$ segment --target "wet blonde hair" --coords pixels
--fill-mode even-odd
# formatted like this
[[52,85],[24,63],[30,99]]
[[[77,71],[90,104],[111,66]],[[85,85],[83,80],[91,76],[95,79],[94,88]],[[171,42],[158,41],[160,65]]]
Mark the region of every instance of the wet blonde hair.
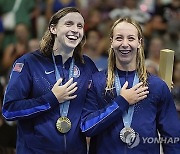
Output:
[[[136,28],[138,32],[138,38],[140,42],[140,47],[138,49],[136,59],[136,69],[140,82],[143,82],[143,85],[147,85],[147,73],[145,65],[144,47],[144,39],[141,27],[140,26],[137,22],[132,19],[128,17],[123,17],[125,18],[120,18],[116,21],[115,22],[112,27],[111,30],[110,34],[110,38],[113,38],[113,31],[117,24],[121,23],[122,22],[126,22],[131,24],[136,27]],[[115,54],[112,48],[110,48],[109,51],[108,65],[107,76],[106,86],[106,90],[112,90],[113,88],[115,77],[116,59]]]
[[[52,54],[53,48],[53,47],[55,40],[56,35],[51,33],[50,31],[50,27],[52,26],[56,26],[57,25],[59,20],[63,17],[67,15],[69,13],[78,12],[82,17],[82,15],[79,11],[79,10],[73,7],[66,7],[62,9],[55,13],[51,18],[48,25],[48,28],[45,33],[40,43],[40,51],[46,56],[48,56]],[[76,48],[74,49],[73,56],[75,60],[76,61],[83,62],[82,52],[82,48],[85,42],[85,38],[84,35],[82,41],[78,44]]]

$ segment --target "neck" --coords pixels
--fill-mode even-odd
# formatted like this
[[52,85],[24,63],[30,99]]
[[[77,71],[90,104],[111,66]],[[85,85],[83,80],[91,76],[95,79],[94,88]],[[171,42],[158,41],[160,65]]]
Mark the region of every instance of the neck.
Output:
[[132,71],[136,70],[136,65],[130,64],[121,64],[117,62],[116,61],[116,66],[119,70],[126,71]]
[[61,46],[58,46],[58,47],[54,45],[53,50],[54,55],[56,56],[57,55],[61,55],[62,56],[62,60],[63,64],[67,61],[67,59],[73,56],[73,53],[75,51],[71,48],[65,48]]
[[69,53],[67,53],[63,51],[59,52],[53,51],[55,56],[57,55],[61,55],[62,56],[62,60],[63,64],[67,61],[67,59],[73,56],[73,51]]

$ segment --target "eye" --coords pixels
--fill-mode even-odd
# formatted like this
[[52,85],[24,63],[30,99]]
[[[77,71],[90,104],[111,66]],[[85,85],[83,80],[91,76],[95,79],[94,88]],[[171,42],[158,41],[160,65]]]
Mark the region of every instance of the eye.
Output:
[[114,39],[117,41],[122,41],[123,39],[123,38],[119,36]]
[[72,21],[69,21],[65,22],[65,24],[68,28],[69,27],[73,25],[73,22]]
[[76,26],[80,29],[84,28],[83,27],[83,25],[81,23]]
[[136,39],[133,37],[129,37],[128,40],[130,41],[134,41]]

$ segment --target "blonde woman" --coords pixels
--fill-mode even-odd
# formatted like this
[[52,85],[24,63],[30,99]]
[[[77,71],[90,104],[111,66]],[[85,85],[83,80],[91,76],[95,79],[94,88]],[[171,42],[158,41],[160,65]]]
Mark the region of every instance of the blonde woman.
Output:
[[[176,111],[172,97],[168,88],[164,81],[153,75],[147,74],[144,62],[144,57],[143,44],[144,40],[141,28],[138,23],[129,18],[121,18],[116,21],[112,27],[110,39],[111,39],[111,46],[109,52],[108,70],[93,74],[91,85],[88,91],[85,105],[82,116],[81,129],[86,135],[91,137],[90,148],[89,154],[119,154],[123,153],[130,154],[148,154],[146,153],[156,154],[160,154],[160,147],[159,143],[162,142],[164,153],[180,153],[180,121],[178,120]],[[158,131],[160,132],[162,138],[158,139]],[[168,142],[170,138],[172,142]]]

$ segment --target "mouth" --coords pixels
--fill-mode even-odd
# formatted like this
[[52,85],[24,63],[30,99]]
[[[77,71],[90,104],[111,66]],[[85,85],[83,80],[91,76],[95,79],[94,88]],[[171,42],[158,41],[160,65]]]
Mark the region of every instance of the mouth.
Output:
[[125,55],[131,52],[131,50],[119,50],[120,53],[124,55]]
[[76,41],[79,37],[74,35],[66,35],[67,38],[72,41]]

